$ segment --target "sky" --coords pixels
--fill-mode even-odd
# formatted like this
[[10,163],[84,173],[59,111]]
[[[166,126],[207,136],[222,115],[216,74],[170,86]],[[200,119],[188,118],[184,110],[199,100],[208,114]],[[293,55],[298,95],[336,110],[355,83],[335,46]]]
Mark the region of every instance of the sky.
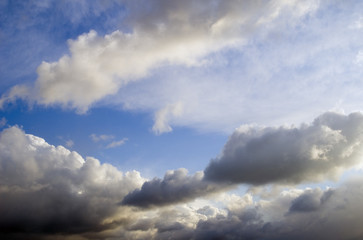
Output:
[[363,2],[358,0],[339,1],[317,0],[209,0],[109,0],[97,1],[75,0],[0,0],[0,237],[6,239],[224,239],[345,239],[349,240],[362,239],[363,205],[363,109],[362,105],[363,73]]

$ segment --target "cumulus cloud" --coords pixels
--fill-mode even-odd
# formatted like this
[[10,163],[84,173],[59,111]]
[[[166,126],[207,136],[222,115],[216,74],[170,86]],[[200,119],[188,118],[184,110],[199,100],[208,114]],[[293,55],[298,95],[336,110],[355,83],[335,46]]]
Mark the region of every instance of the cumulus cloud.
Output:
[[117,204],[130,191],[140,186],[144,180],[137,171],[123,173],[108,164],[101,164],[97,159],[90,157],[84,159],[76,152],[72,152],[61,146],[56,147],[48,144],[44,139],[26,133],[18,127],[11,127],[2,131],[0,135],[0,195],[1,199],[0,212],[1,216],[0,225],[0,232],[9,234],[24,233],[46,233],[50,234],[59,233],[72,233],[95,232],[107,229],[113,228],[115,223],[121,222],[124,216],[118,217],[121,208]]
[[212,160],[205,170],[205,178],[209,180],[236,183],[258,184],[275,183],[299,183],[307,181],[318,181],[327,178],[334,178],[340,171],[360,162],[362,155],[361,149],[363,137],[362,133],[363,127],[363,115],[360,113],[353,113],[349,115],[345,115],[329,112],[318,117],[310,124],[304,124],[299,127],[286,127],[282,126],[277,128],[271,127],[262,128],[254,127],[242,127],[236,130],[226,144],[220,157]]
[[[96,159],[89,157],[85,159],[76,152],[72,152],[61,146],[56,147],[49,144],[43,139],[29,134],[17,127],[11,127],[2,131],[0,135],[0,196],[2,200],[0,207],[0,237],[24,238],[25,235],[36,238],[51,239],[60,234],[65,238],[95,239],[112,238],[139,239],[204,239],[213,238],[242,239],[358,239],[363,236],[361,225],[363,215],[361,205],[363,198],[361,187],[363,181],[361,177],[351,178],[342,184],[324,189],[318,188],[304,188],[276,189],[269,193],[253,191],[240,195],[220,192],[230,189],[234,180],[216,179],[208,180],[202,171],[190,176],[185,168],[167,172],[163,179],[156,178],[146,182],[137,171],[123,173],[108,164],[102,164]],[[305,166],[307,161],[330,162],[338,168],[354,164],[359,144],[363,115],[359,113],[344,115],[333,113],[326,113],[316,118],[311,125],[304,124],[299,128],[242,128],[236,131],[227,143],[218,161],[224,161],[228,150],[233,157],[235,153],[254,152],[257,146],[263,156],[270,152],[271,162],[280,160],[273,154],[286,151],[281,146],[289,142],[288,146],[297,154],[296,166]],[[313,179],[322,172],[309,170],[309,163],[307,167],[301,167],[293,173],[300,179],[304,176]],[[277,179],[259,175],[263,180],[251,183],[272,182],[296,181],[290,176],[281,171],[282,177]],[[269,168],[270,162],[256,158],[260,167],[259,174]],[[330,167],[324,166],[326,173],[330,176]],[[260,142],[269,143],[271,147],[267,148]],[[213,198],[200,198],[215,193]],[[241,171],[237,162],[233,162],[237,170]],[[130,208],[124,205],[138,206],[138,208]],[[300,155],[309,157],[301,159]],[[235,173],[227,173],[233,177]],[[291,168],[286,161],[287,168]],[[346,163],[340,164],[343,159]],[[332,159],[336,155],[340,157]]]
[[188,171],[185,169],[179,169],[177,170],[168,171],[165,175],[163,179],[156,178],[150,181],[145,182],[140,189],[135,190],[127,195],[123,200],[121,204],[124,205],[131,205],[145,208],[150,207],[168,205],[181,202],[189,201],[201,196],[221,190],[221,185],[211,183],[203,180],[203,172],[198,172],[191,176],[188,175]]
[[130,224],[127,229],[128,233],[133,235],[144,233],[143,238],[162,239],[264,239],[270,240],[285,239],[334,239],[338,240],[359,239],[363,236],[363,232],[361,228],[362,214],[361,206],[362,196],[361,187],[362,177],[351,179],[334,188],[323,189],[319,188],[307,188],[303,189],[293,188],[281,191],[266,198],[248,193],[241,196],[233,194],[221,194],[217,203],[211,201],[195,203],[176,205],[150,212],[145,212],[143,217]]
[[[361,149],[363,137],[363,114],[357,113],[346,115],[330,112],[318,116],[311,124],[303,124],[299,127],[272,127],[242,126],[232,135],[224,147],[221,156],[212,160],[203,172],[199,172],[192,176],[188,176],[186,168],[167,172],[163,179],[156,178],[144,183],[142,187],[128,194],[121,203],[145,208],[168,205],[191,200],[234,187],[238,184],[262,185],[271,183],[276,184],[297,184],[309,182],[317,182],[328,179],[337,179],[340,173],[352,166],[360,164],[363,156]],[[319,205],[319,199],[312,198],[310,193],[299,198],[290,211],[312,210]]]
[[194,239],[207,239],[213,236],[215,238],[228,236],[227,239],[291,239],[358,239],[363,236],[363,232],[359,226],[361,219],[361,206],[362,195],[358,186],[363,179],[355,179],[344,184],[340,187],[333,189],[322,190],[318,188],[301,190],[299,189],[292,189],[284,191],[274,198],[266,199],[259,201],[251,201],[235,209],[228,208],[228,215],[211,218],[207,220],[201,220],[198,224],[194,233]]

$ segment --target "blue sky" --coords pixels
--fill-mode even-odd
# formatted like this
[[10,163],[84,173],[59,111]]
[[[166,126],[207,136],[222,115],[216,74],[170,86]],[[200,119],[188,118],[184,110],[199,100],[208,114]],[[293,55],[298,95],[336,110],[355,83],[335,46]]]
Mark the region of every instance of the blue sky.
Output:
[[[361,219],[358,213],[347,221],[347,216],[360,207],[361,194],[356,186],[360,184],[363,117],[362,113],[363,19],[361,1],[325,1],[321,0],[287,1],[282,0],[260,1],[235,0],[227,1],[108,0],[102,1],[69,0],[53,1],[4,1],[0,2],[0,150],[1,195],[6,203],[0,212],[10,209],[8,217],[0,222],[0,236],[28,234],[50,238],[59,233],[66,239],[79,238],[164,239],[209,239],[213,236],[227,236],[231,239],[249,237],[253,239],[305,239],[315,235],[324,238],[351,239],[363,236],[358,224]],[[64,211],[46,212],[29,219],[25,212],[38,212],[41,206],[34,203],[43,197],[45,206],[55,206],[54,198],[61,196]],[[344,211],[338,212],[334,210],[346,197],[353,203]],[[335,235],[326,230],[340,224],[339,235]],[[307,226],[308,219],[317,219],[316,228]],[[66,219],[77,208],[74,220],[78,225]],[[280,226],[293,221],[289,229]],[[324,216],[331,216],[330,222],[324,222]],[[219,233],[214,230],[215,226],[220,226]],[[23,227],[33,222],[32,228]],[[16,195],[21,188],[23,196]],[[21,214],[15,211],[21,205]]]

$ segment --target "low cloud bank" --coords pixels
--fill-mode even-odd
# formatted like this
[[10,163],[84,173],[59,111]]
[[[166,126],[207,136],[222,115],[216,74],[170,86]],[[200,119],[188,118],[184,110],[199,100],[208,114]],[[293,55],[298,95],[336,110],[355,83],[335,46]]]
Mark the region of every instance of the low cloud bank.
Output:
[[39,232],[54,233],[78,233],[92,231],[99,231],[110,228],[120,219],[114,218],[118,211],[118,203],[130,191],[141,186],[144,180],[137,171],[124,173],[109,164],[102,164],[96,159],[89,157],[84,159],[76,152],[72,152],[61,146],[56,147],[48,144],[44,139],[26,133],[18,127],[12,127],[2,131],[0,135],[0,197],[1,201],[0,208],[0,232],[5,233],[10,232],[35,233]]
[[[360,112],[347,115],[332,113],[325,113],[318,117],[310,124],[304,124],[297,128],[288,127],[270,128],[239,128],[230,138],[226,144],[220,157],[209,164],[205,171],[189,175],[185,168],[167,172],[163,179],[156,178],[146,182],[137,171],[124,173],[109,164],[102,164],[96,159],[88,157],[84,159],[77,152],[72,152],[61,146],[56,147],[48,144],[44,139],[28,134],[16,126],[5,129],[0,133],[0,215],[0,237],[5,238],[21,239],[27,236],[32,236],[36,239],[51,239],[55,236],[61,236],[65,238],[94,239],[120,238],[129,239],[206,239],[211,238],[242,239],[360,239],[363,235],[361,228],[363,195],[361,189],[363,181],[361,177],[353,178],[333,188],[305,188],[291,187],[287,190],[274,191],[269,194],[250,192],[240,196],[224,192],[239,183],[245,183],[257,186],[267,183],[279,187],[281,183],[295,184],[328,178],[360,162],[363,116]],[[268,172],[277,167],[278,177],[275,172]],[[202,198],[213,193],[214,198]],[[211,169],[218,174],[211,176]],[[137,206],[132,208],[124,205]]]
[[122,204],[143,207],[161,206],[188,201],[200,197],[241,184],[261,185],[266,184],[296,184],[337,178],[341,172],[352,166],[361,162],[363,134],[363,115],[359,113],[353,113],[349,115],[328,112],[319,116],[310,124],[303,124],[299,127],[246,127],[242,127],[235,131],[225,145],[221,156],[211,161],[204,171],[193,176],[188,176],[185,169],[168,172],[163,179],[154,179],[144,183],[141,189],[136,190],[125,197]]

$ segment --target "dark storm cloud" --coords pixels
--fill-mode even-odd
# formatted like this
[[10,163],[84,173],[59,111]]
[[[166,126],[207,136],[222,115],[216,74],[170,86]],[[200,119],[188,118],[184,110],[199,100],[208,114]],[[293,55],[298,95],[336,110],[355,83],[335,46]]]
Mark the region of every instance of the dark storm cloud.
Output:
[[330,190],[323,193],[319,190],[311,191],[313,190],[308,190],[297,198],[293,200],[289,210],[290,214],[292,212],[306,212],[318,210],[321,205],[325,203],[332,195],[335,192],[332,190]]
[[117,204],[128,192],[140,186],[143,180],[137,172],[129,172],[124,174],[111,165],[105,164],[101,165],[99,161],[93,158],[83,159],[79,154],[70,151],[61,146],[56,147],[48,144],[43,139],[25,133],[17,127],[11,127],[0,133],[0,197],[1,201],[0,208],[0,232],[5,234],[28,233],[45,233],[49,234],[60,233],[73,234],[71,233],[95,232],[115,227],[115,223],[119,223],[120,219],[113,218],[120,208]]
[[286,183],[300,183],[306,181],[317,181],[327,178],[331,178],[342,169],[352,166],[358,162],[362,153],[361,149],[363,137],[363,115],[360,113],[353,113],[348,116],[329,112],[319,116],[311,125],[302,125],[298,128],[289,128],[285,127],[273,128],[241,128],[234,133],[226,144],[221,156],[211,161],[209,165],[205,170],[205,178],[212,181],[219,182],[243,183],[260,185],[261,184],[281,182]]

